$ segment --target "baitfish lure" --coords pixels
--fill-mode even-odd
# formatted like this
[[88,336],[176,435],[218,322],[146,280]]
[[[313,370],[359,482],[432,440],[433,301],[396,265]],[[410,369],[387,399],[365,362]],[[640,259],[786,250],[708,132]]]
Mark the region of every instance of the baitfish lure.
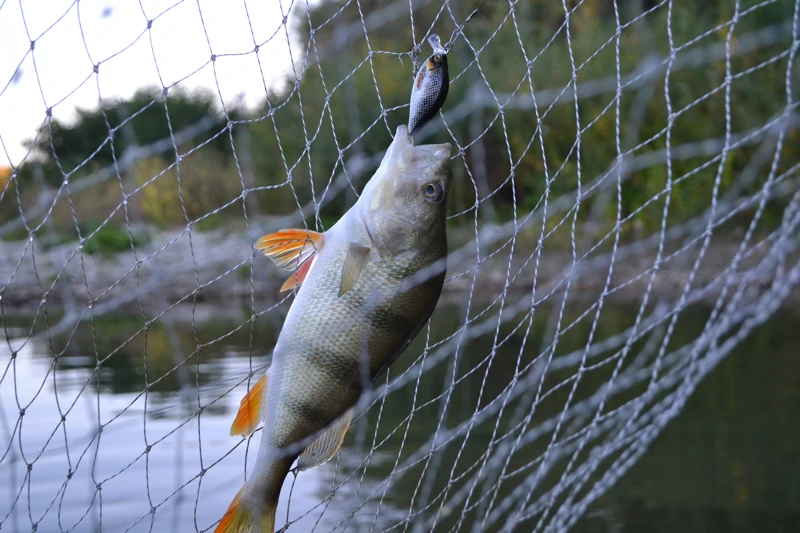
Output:
[[433,118],[442,106],[446,98],[449,87],[449,80],[446,50],[442,46],[438,35],[432,34],[428,40],[434,52],[423,64],[415,77],[411,95],[408,128],[409,134],[422,127]]

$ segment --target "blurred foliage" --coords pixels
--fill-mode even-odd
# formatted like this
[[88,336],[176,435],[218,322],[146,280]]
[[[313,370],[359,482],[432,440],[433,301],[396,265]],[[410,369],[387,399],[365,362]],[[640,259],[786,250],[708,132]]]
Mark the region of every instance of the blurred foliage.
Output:
[[[133,168],[133,173],[137,186],[141,187],[140,207],[143,216],[160,227],[182,224],[195,220],[223,206],[241,194],[242,190],[235,166],[231,163],[199,150],[183,158],[180,165],[171,164],[159,157],[155,157],[139,161]],[[212,220],[220,220],[216,217]]]
[[[70,124],[53,119],[45,126],[37,137],[29,143],[42,162],[46,182],[57,187],[64,181],[64,174],[80,169],[84,173],[112,165],[130,148],[148,145],[155,142],[169,139],[171,134],[193,125],[208,117],[215,118],[214,126],[208,130],[217,133],[225,127],[227,120],[217,109],[217,95],[209,90],[189,92],[178,86],[169,90],[165,99],[163,90],[155,87],[147,87],[137,90],[130,99],[105,101],[102,108],[88,110],[78,109],[76,121]],[[227,159],[231,153],[230,141],[224,135],[210,141],[207,151],[213,152],[216,157]],[[233,119],[242,117],[235,113]],[[211,137],[206,131],[205,138]],[[24,171],[21,180],[26,178]]]
[[[353,157],[381,154],[398,124],[406,123],[413,66],[408,54],[413,42],[420,43],[420,59],[430,52],[423,33],[430,26],[447,41],[454,27],[450,14],[463,21],[477,2],[450,2],[448,10],[435,1],[414,10],[414,36],[407,20],[368,31],[369,43],[364,37],[360,14],[379,16],[385,4],[378,0],[334,0],[294,15],[294,30],[308,55],[298,60],[302,79],[297,85],[292,74],[258,109],[228,111],[236,123],[228,134],[216,94],[170,90],[165,102],[160,90],[144,88],[127,101],[105,103],[105,110],[81,111],[74,125],[56,122],[34,142],[48,185],[59,186],[64,179],[54,156],[66,172],[82,165],[71,180],[113,163],[112,144],[117,157],[134,141],[142,145],[159,140],[210,115],[218,118],[212,130],[178,149],[184,155],[177,166],[174,149],[140,162],[122,176],[125,191],[141,209],[129,215],[160,226],[185,225],[241,196],[242,185],[259,188],[249,196],[261,214],[284,215],[321,196]],[[623,151],[631,150],[628,163],[664,152],[668,119],[664,68],[647,82],[626,87],[619,102],[619,133],[614,87],[617,66],[614,3],[610,0],[581,3],[571,15],[568,41],[562,2],[519,2],[510,18],[507,2],[485,2],[466,28],[472,48],[480,49],[480,66],[465,39],[457,39],[449,56],[451,85],[444,113],[463,104],[475,88],[489,89],[503,103],[513,92],[517,99],[500,113],[494,103],[446,125],[459,144],[469,148],[453,162],[455,178],[450,207],[452,213],[468,211],[450,222],[452,226],[472,227],[476,188],[503,221],[532,210],[545,194],[545,175],[551,178],[550,199],[576,191],[579,172],[582,187],[611,168],[617,157],[617,134]],[[669,140],[672,152],[713,139],[722,140],[725,134],[724,48],[729,27],[718,27],[734,18],[733,1],[715,0],[703,3],[682,2],[673,7],[671,27],[678,58],[717,46],[715,59],[672,70],[668,87],[673,119]],[[734,134],[760,127],[785,111],[788,33],[781,42],[749,52],[738,50],[739,37],[750,32],[783,27],[791,20],[792,2],[742,0],[733,39],[731,67],[735,77],[731,90],[731,124]],[[639,238],[662,224],[663,194],[669,179],[687,178],[672,185],[669,225],[697,216],[709,206],[718,163],[707,164],[719,151],[674,159],[671,166],[656,163],[634,171],[622,185],[622,217],[636,215],[624,228],[624,238]],[[668,6],[651,0],[620,0],[620,70],[626,78],[649,57],[669,57]],[[610,194],[582,198],[579,217],[598,231],[609,231],[617,217],[614,184]],[[320,219],[327,228],[352,204],[371,172],[348,173],[349,186],[321,208]],[[731,150],[721,172],[722,195],[756,154],[758,143]],[[603,80],[612,84],[612,90],[581,98],[577,111],[571,100],[574,60],[578,85]],[[800,134],[790,129],[777,169],[779,173],[800,162]],[[777,222],[786,204],[780,199],[768,203],[764,227]],[[201,221],[201,226],[212,227],[226,216],[242,217],[240,207]],[[758,192],[769,169],[768,162],[743,192]],[[20,168],[19,184],[23,189],[33,180],[30,163]],[[448,131],[441,130],[423,142],[454,142]],[[531,104],[531,93],[551,97],[539,106],[540,122]],[[129,118],[108,143],[109,124],[114,127]],[[749,223],[751,213],[744,213],[733,225]],[[563,90],[565,98],[551,106],[552,96]],[[314,40],[309,41],[309,19],[314,29]],[[486,166],[476,157],[481,146]],[[16,207],[8,193],[3,203]]]
[[[270,207],[293,209],[290,192],[305,202],[311,199],[311,174],[317,194],[340,169],[339,148],[345,149],[344,161],[359,149],[370,155],[381,152],[391,140],[390,131],[406,120],[412,68],[406,54],[413,38],[408,23],[393,26],[400,31],[370,31],[368,44],[360,34],[340,48],[336,27],[361,32],[359,5],[341,2],[324,2],[309,14],[316,31],[301,84],[302,94],[272,99],[262,111],[275,110],[270,118],[247,126],[263,144],[256,157],[256,176],[273,186],[289,177],[294,187],[279,189],[287,202],[274,202]],[[564,13],[560,2],[519,3],[511,20],[507,3],[484,3],[467,28],[470,41],[480,52],[480,70],[464,40],[458,40],[448,58],[452,81],[444,113],[463,103],[471,89],[489,86],[502,103],[513,91],[523,102],[532,91],[562,90],[571,97],[571,53],[578,68],[577,82],[614,79],[616,70],[614,5],[611,1],[583,2],[571,17],[571,50],[564,26]],[[487,191],[501,219],[510,219],[514,207],[525,213],[534,207],[545,193],[545,166],[551,179],[551,198],[575,191],[579,165],[583,184],[606,172],[617,158],[614,90],[580,99],[580,145],[576,144],[575,107],[570,101],[540,108],[546,164],[534,133],[538,122],[532,106],[498,113],[496,105],[480,110],[477,133],[466,119],[446,125],[462,147],[471,145],[478,133],[485,154]],[[672,71],[668,88],[675,117],[670,139],[673,152],[681,146],[725,137],[724,59]],[[733,74],[759,67],[734,81],[731,92],[732,132],[737,133],[762,126],[785,111],[786,52],[791,37],[787,34],[781,43],[732,57]],[[668,119],[663,68],[650,85],[623,90],[620,107],[622,150],[634,149],[631,159],[665,150]],[[711,46],[724,46],[728,29],[711,30],[733,18],[733,2],[719,1],[675,6],[672,16],[672,38],[677,48],[707,33],[678,56]],[[716,154],[673,160],[672,181],[692,172],[691,177],[673,186],[669,224],[695,217],[710,205],[717,163],[696,170]],[[622,29],[619,62],[622,74],[633,72],[651,54],[663,59],[669,56],[666,4]],[[622,186],[622,216],[630,216],[667,187],[667,165],[658,164],[634,173]],[[731,44],[735,54],[738,35],[780,25],[791,18],[791,2],[775,2],[752,10],[739,18]],[[460,212],[474,205],[476,192],[463,162],[456,158],[451,212]],[[447,37],[452,29],[447,11],[433,24],[442,5],[434,2],[413,12],[417,43],[423,40],[423,29],[430,27]],[[723,194],[759,148],[756,144],[731,151],[722,172],[721,189]],[[632,238],[660,227],[663,198],[635,215]],[[621,23],[626,24],[657,3],[652,1],[620,1]],[[606,231],[614,224],[617,203],[606,198],[597,208]],[[785,170],[800,161],[799,143],[787,143],[778,171]],[[352,200],[330,203],[323,211],[334,221],[350,204]],[[638,127],[633,119],[641,93],[651,92]],[[460,21],[472,10],[473,2],[450,3]],[[772,201],[765,218],[774,223],[786,204]],[[466,151],[464,159],[472,176],[479,170],[473,148]],[[303,43],[308,35],[308,22],[302,16],[295,25]],[[377,1],[359,2],[363,13],[373,13],[383,5]],[[282,153],[292,173],[273,175]],[[580,216],[586,218],[593,212],[593,197],[583,201]],[[443,130],[424,142],[452,141]],[[310,164],[304,151],[306,138],[313,139]],[[757,192],[764,179],[755,179],[746,192]],[[533,64],[529,77],[520,42]],[[473,215],[467,212],[457,223],[471,226]],[[754,1],[742,1],[740,13],[758,4]],[[420,58],[430,52],[426,43],[421,44]],[[786,141],[800,139],[794,130]],[[390,109],[384,120],[381,109]],[[269,190],[269,198],[281,195]]]
[[122,252],[131,251],[131,247],[138,247],[148,243],[150,238],[146,232],[138,231],[130,231],[119,223],[112,221],[101,226],[97,221],[84,225],[81,229],[83,235],[90,235],[84,243],[84,252],[91,255],[96,254],[109,257]]
[[0,167],[0,194],[4,191],[9,181],[12,171],[11,167]]

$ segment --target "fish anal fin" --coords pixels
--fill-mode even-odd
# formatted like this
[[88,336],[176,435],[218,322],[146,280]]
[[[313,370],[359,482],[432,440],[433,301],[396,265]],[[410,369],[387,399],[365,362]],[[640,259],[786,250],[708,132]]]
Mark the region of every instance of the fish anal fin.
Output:
[[298,469],[302,471],[321,465],[331,459],[339,449],[351,424],[353,416],[354,408],[350,408],[343,415],[338,418],[309,446],[305,449],[299,457],[297,465]]
[[310,258],[300,265],[296,272],[291,275],[284,283],[280,289],[280,292],[285,292],[301,285],[308,273],[315,258]]
[[265,373],[255,384],[242,399],[239,410],[232,424],[230,432],[232,436],[237,435],[249,436],[255,431],[263,417],[264,409],[265,389],[267,386],[267,374]]
[[263,505],[259,516],[254,512],[242,501],[243,487],[237,494],[214,531],[214,533],[274,533],[275,514],[277,505],[276,502],[267,502]]
[[325,234],[309,230],[301,229],[284,229],[260,238],[256,243],[255,248],[263,253],[279,267],[286,270],[295,270],[318,251],[323,244]]
[[351,243],[343,267],[339,295],[340,297],[350,290],[356,283],[363,267],[365,261],[370,249],[366,247],[357,244]]

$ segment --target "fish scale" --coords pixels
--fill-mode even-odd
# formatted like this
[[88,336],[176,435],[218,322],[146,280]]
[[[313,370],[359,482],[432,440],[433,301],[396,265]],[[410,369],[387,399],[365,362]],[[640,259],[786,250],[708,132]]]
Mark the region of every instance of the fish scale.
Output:
[[[341,402],[346,403],[359,393],[360,389],[351,385],[363,381],[357,376],[346,379],[347,374],[360,367],[360,355],[368,348],[370,359],[368,385],[393,356],[398,347],[413,331],[413,325],[432,303],[426,295],[431,292],[427,284],[416,287],[406,293],[401,293],[399,289],[408,272],[418,271],[441,257],[442,253],[430,253],[407,263],[399,262],[373,263],[365,267],[356,286],[341,298],[337,296],[338,280],[332,277],[320,278],[318,284],[307,284],[302,301],[314,302],[321,315],[318,320],[302,319],[290,322],[287,317],[287,339],[291,339],[287,345],[275,347],[296,355],[299,364],[287,366],[287,379],[309,381],[309,372],[319,375],[319,392],[323,399],[329,395],[346,398]],[[345,254],[341,253],[328,264],[320,263],[314,267],[341,271]],[[326,365],[313,365],[313,370],[300,363],[301,359],[325,359]],[[332,375],[343,378],[341,390],[333,390]],[[370,305],[371,296],[376,296],[374,305]],[[278,415],[277,419],[290,423]],[[380,287],[377,293],[373,287]]]

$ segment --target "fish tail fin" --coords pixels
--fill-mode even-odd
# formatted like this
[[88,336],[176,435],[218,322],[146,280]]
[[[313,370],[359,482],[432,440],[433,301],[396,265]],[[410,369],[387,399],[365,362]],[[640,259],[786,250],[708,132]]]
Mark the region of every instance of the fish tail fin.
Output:
[[274,533],[275,522],[275,518],[277,507],[277,501],[269,501],[262,504],[258,510],[254,510],[246,502],[242,500],[243,487],[236,496],[225,513],[222,519],[214,531],[214,533]]

